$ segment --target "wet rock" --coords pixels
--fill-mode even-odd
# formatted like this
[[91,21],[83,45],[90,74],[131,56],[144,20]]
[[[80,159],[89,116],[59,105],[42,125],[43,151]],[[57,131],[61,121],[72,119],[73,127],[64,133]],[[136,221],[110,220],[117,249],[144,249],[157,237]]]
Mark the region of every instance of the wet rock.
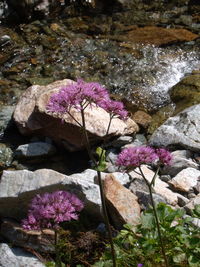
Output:
[[[171,191],[169,188],[168,184],[160,180],[158,176],[155,181],[155,185],[153,188],[155,193],[162,196],[165,200],[166,198],[167,203],[173,206],[176,206],[178,201],[178,194]],[[146,166],[144,164],[141,168],[146,178],[149,182],[153,179],[154,174],[155,173]],[[130,174],[133,179],[136,178],[143,179],[140,175],[132,171]],[[136,170],[139,174],[139,171],[136,167]]]
[[183,192],[187,192],[195,186],[196,186],[198,181],[199,181],[200,177],[200,171],[193,168],[187,168],[185,169],[184,169],[180,172],[170,181],[169,180],[169,184],[173,186],[175,190]]
[[146,26],[141,28],[137,27],[134,26],[133,30],[130,30],[130,27],[128,33],[123,37],[127,39],[127,38],[134,43],[145,44],[150,44],[154,45],[159,46],[180,42],[192,41],[198,38],[199,36],[187,30],[183,29],[179,29],[165,28],[153,26]]
[[198,104],[200,103],[200,76],[197,72],[197,74],[191,75],[187,77],[182,80],[177,84],[170,90],[170,95],[171,99],[176,105],[176,110],[179,111],[183,110],[184,109],[193,105]]
[[127,189],[120,184],[112,175],[108,175],[105,177],[104,184],[104,189],[106,200],[108,204],[109,208],[109,214],[113,223],[116,228],[120,229],[123,225],[123,224],[128,223],[134,226],[138,224],[140,220],[140,205],[138,204],[137,197]]
[[45,267],[45,265],[39,261],[36,257],[31,254],[20,248],[17,248],[11,247],[8,245],[4,243],[1,243],[0,246],[0,266],[3,267]]
[[[0,216],[4,217],[13,218],[19,220],[25,218],[27,213],[28,205],[33,197],[37,194],[48,192],[52,192],[58,190],[63,190],[70,191],[74,193],[84,202],[86,211],[94,216],[102,219],[102,211],[99,187],[97,184],[96,171],[92,170],[87,170],[82,173],[70,175],[71,176],[64,175],[55,171],[47,169],[40,169],[33,172],[27,170],[11,171],[4,171],[1,178],[0,183]],[[129,179],[128,174],[118,173],[113,174],[120,183],[124,184],[128,183]],[[102,174],[102,178],[104,178],[106,174]]]
[[8,168],[10,166],[11,166],[13,158],[13,153],[11,149],[4,144],[2,143],[0,143],[0,170],[2,170]]
[[181,112],[175,116],[171,117],[154,132],[149,141],[149,145],[160,147],[172,147],[170,146],[188,149],[192,151],[200,151],[200,126],[199,121],[200,109],[200,105],[195,105]]
[[0,230],[1,234],[1,235],[14,245],[17,246],[32,249],[36,251],[47,253],[52,253],[54,250],[54,231],[49,229],[44,229],[41,231],[28,231],[23,229],[20,224],[16,222],[13,220],[6,219],[2,222]]
[[[33,86],[28,88],[21,97],[16,107],[14,114],[14,119],[19,129],[22,134],[38,134],[49,137],[58,142],[63,143],[66,148],[72,151],[83,149],[85,145],[85,140],[83,140],[83,136],[78,124],[67,114],[63,116],[63,121],[61,124],[61,118],[57,113],[50,114],[46,109],[46,105],[47,105],[51,94],[57,92],[62,87],[73,82],[73,81],[65,79],[67,80],[57,81],[46,86]],[[94,107],[92,109],[88,106],[85,110],[86,130],[88,131],[89,137],[93,142],[98,141],[109,136],[115,136],[132,134],[138,131],[138,126],[133,120],[129,119],[125,122],[117,118],[112,121],[109,133],[106,137],[106,133],[109,121],[109,114],[104,110],[100,108]],[[81,123],[81,116],[80,112],[72,109],[71,111],[73,116]]]
[[171,153],[172,155],[172,161],[170,165],[166,166],[161,170],[162,174],[167,174],[172,176],[172,177],[179,173],[180,171],[189,167],[197,169],[199,168],[199,165],[192,160],[192,154],[190,151],[186,150],[178,150]]
[[56,147],[51,144],[43,142],[34,142],[32,143],[21,145],[15,150],[15,157],[20,158],[39,158],[51,156],[55,154],[56,152]]

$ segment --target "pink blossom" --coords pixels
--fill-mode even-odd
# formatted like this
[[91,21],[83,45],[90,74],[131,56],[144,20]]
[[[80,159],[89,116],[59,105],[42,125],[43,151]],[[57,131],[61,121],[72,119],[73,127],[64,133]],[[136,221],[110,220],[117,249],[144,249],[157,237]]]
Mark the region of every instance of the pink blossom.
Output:
[[162,165],[170,165],[171,161],[172,161],[172,157],[171,153],[167,150],[163,148],[158,148],[160,149],[156,149],[156,154],[157,154],[159,159],[159,163]]
[[65,221],[69,221],[72,219],[78,220],[78,213],[82,210],[84,206],[81,200],[78,199],[75,195],[65,191],[56,191],[52,193],[45,193],[40,195],[36,195],[32,200],[29,206],[28,215],[26,219],[22,220],[22,227],[27,230],[37,230],[43,228],[53,228],[58,226],[61,222]]
[[127,119],[128,115],[128,112],[126,111],[122,102],[116,101],[110,99],[106,99],[106,100],[101,101],[99,105],[105,110],[109,113],[112,115],[110,116],[116,116],[123,120]]
[[74,108],[78,110],[83,110],[89,105],[95,104],[95,105],[100,107],[104,109],[113,116],[116,116],[122,119],[126,119],[128,114],[124,107],[123,103],[121,102],[111,100],[107,89],[102,86],[98,83],[94,82],[86,82],[79,78],[76,83],[72,83],[62,88],[59,92],[52,95],[49,102],[47,106],[47,111],[63,114],[70,111],[71,108]]
[[119,154],[117,159],[116,164],[120,166],[131,167],[137,167],[143,164],[151,164],[155,162],[158,158],[157,154],[156,154],[154,149],[150,147],[140,146],[141,147],[136,147],[126,148]]

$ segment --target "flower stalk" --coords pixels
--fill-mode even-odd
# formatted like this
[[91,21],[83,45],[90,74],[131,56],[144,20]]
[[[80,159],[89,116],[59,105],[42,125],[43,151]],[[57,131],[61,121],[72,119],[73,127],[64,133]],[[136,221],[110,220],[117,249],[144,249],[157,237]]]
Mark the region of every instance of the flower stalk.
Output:
[[[103,109],[109,113],[109,119],[108,126],[106,131],[106,135],[108,135],[110,128],[112,119],[115,117],[118,117],[123,120],[127,119],[128,113],[124,108],[124,106],[122,102],[112,100],[109,95],[108,91],[98,83],[92,82],[85,82],[79,78],[76,83],[72,83],[62,88],[59,92],[52,95],[49,102],[47,106],[47,111],[57,113],[61,115],[67,114],[79,125],[83,132],[86,148],[89,156],[94,165],[97,172],[98,181],[99,185],[104,218],[106,226],[108,232],[109,240],[111,248],[112,255],[113,267],[116,267],[116,260],[114,247],[112,237],[112,233],[110,225],[107,211],[105,198],[101,176],[101,171],[103,171],[105,167],[105,151],[101,147],[98,151],[98,155],[99,157],[97,161],[92,153],[90,142],[86,128],[85,109],[89,106],[92,108],[94,105]],[[77,119],[71,113],[72,108],[81,112],[81,118],[82,122],[77,121]]]
[[[170,152],[165,149],[161,148],[160,149],[156,149],[149,147],[142,146],[140,147],[135,147],[124,149],[119,155],[117,159],[117,165],[125,167],[128,171],[133,170],[138,174],[141,175],[145,182],[149,190],[150,198],[153,209],[153,213],[155,218],[156,226],[158,233],[158,237],[161,247],[161,251],[164,259],[165,265],[166,267],[170,267],[169,266],[167,258],[165,251],[164,243],[162,237],[159,219],[157,214],[155,205],[153,197],[153,187],[155,184],[156,176],[157,178],[160,168],[160,166],[168,165],[171,163],[172,157],[170,153]],[[148,180],[143,173],[141,166],[143,164],[149,165],[154,164],[152,163],[157,164],[157,169],[150,183]],[[139,172],[134,170],[137,166],[139,168]]]

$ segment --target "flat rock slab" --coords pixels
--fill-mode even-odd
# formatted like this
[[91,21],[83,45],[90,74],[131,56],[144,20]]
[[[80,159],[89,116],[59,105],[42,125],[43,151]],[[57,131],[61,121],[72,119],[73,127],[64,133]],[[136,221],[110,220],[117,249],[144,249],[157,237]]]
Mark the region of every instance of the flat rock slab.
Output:
[[45,265],[39,261],[36,257],[20,248],[13,248],[4,243],[0,244],[0,267],[45,267]]
[[200,119],[199,121],[200,113],[200,105],[195,105],[189,108],[188,108],[181,112],[177,116],[171,117],[154,132],[149,141],[150,146],[165,147],[176,146],[188,149],[194,151],[200,151]]

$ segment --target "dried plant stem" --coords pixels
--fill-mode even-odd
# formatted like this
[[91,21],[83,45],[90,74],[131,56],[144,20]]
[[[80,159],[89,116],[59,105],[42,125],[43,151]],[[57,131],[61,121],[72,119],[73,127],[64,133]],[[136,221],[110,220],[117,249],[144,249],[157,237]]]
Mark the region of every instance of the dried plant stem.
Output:
[[153,208],[154,218],[155,216],[156,225],[158,233],[158,235],[161,247],[163,257],[165,262],[165,266],[168,267],[169,267],[168,262],[165,251],[165,249],[163,241],[161,232],[160,225],[156,209],[153,197],[152,186],[153,185],[154,185],[156,177],[157,177],[159,170],[159,166],[151,182],[148,181],[145,176],[140,166],[139,167],[140,172],[148,187],[150,195],[151,203]]

